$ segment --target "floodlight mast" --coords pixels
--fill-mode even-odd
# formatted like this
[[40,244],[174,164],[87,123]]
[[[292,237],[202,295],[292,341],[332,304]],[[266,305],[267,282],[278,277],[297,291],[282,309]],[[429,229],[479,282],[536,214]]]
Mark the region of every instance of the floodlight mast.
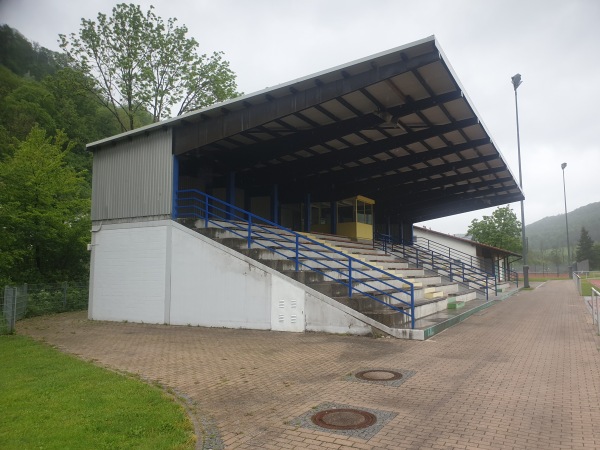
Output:
[[[520,141],[519,119],[518,112],[518,102],[517,89],[522,83],[521,74],[516,74],[511,78],[514,89],[515,97],[516,120],[517,134],[518,157],[519,175],[519,184],[522,191],[523,191],[521,160]],[[524,207],[524,202],[522,199],[520,203],[521,207],[521,216],[522,238],[523,271],[523,276],[524,280],[523,285],[524,288],[529,288],[529,282],[527,256],[528,251],[526,239]]]
[[564,169],[568,166],[566,162],[561,164],[562,173],[563,177],[563,183],[564,201],[565,213],[566,231],[567,243],[568,259],[569,275],[572,276],[571,263],[572,265],[570,247],[569,235],[568,218],[567,211],[566,190],[565,177],[565,173]]

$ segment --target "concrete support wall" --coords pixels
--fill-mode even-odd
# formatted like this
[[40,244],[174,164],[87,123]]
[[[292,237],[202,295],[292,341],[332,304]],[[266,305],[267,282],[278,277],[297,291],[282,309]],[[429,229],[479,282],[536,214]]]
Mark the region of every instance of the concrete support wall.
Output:
[[169,293],[166,281],[168,277],[167,256],[167,226],[162,222],[143,222],[133,229],[123,225],[102,226],[92,234],[92,246],[89,317],[98,320],[129,321],[155,323],[165,323],[165,301]]
[[370,320],[327,297],[280,273],[170,220],[106,225],[94,231],[93,236],[89,315],[90,319],[155,323],[302,332],[309,330],[341,333],[366,334],[371,331]]

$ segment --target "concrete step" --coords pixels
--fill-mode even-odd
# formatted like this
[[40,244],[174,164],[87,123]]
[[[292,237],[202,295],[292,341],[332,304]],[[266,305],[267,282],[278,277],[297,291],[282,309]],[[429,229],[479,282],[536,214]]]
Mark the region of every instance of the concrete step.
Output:
[[[410,310],[410,291],[406,281],[414,284],[415,315],[417,320],[440,311],[464,308],[468,302],[477,298],[476,291],[460,290],[458,283],[443,282],[442,277],[422,268],[410,268],[407,262],[373,248],[370,244],[357,242],[345,237],[317,236],[310,235],[299,240],[305,257],[300,259],[300,271],[295,271],[295,234],[266,227],[253,234],[252,248],[248,249],[244,226],[221,229],[213,225],[196,231],[267,265],[304,284],[361,312],[385,325],[396,328],[410,327],[410,316],[386,306],[391,305],[405,312]],[[353,296],[348,298],[348,287],[338,282],[346,279],[348,275],[347,256],[353,256]],[[383,275],[376,270],[366,267],[367,263],[402,279]],[[333,249],[329,250],[308,239],[314,239]],[[364,294],[375,296],[379,302]]]

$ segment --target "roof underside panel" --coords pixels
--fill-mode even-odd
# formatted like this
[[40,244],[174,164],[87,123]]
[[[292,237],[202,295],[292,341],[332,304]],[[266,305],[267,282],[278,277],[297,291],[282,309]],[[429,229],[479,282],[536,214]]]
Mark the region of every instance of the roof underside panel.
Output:
[[523,198],[521,190],[443,57],[434,38],[427,39],[315,75],[232,101],[185,116],[170,123],[174,128],[174,153],[180,157],[180,163],[209,167],[217,174],[236,173],[236,183],[249,192],[267,192],[277,183],[281,202],[298,202],[308,193],[314,201],[330,201],[361,195],[375,199],[378,210],[385,209],[386,214],[415,222],[517,201]]

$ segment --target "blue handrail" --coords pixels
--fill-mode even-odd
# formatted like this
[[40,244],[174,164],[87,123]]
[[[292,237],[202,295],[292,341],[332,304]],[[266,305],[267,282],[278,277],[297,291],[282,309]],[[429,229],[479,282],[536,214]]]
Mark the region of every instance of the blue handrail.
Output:
[[[212,224],[246,240],[249,249],[253,245],[267,249],[274,253],[294,262],[296,272],[302,266],[320,274],[324,277],[346,286],[348,290],[348,297],[352,297],[354,293],[360,294],[410,318],[412,329],[415,325],[414,302],[414,284],[379,268],[341,252],[322,243],[270,221],[195,189],[177,190],[175,197],[176,204],[173,210],[178,213],[172,218],[194,218],[203,220],[205,228]],[[386,297],[408,307],[410,312],[384,301],[376,296]],[[371,276],[373,272],[380,274],[379,278]],[[274,239],[273,228],[279,230]]]
[[497,279],[492,275],[475,267],[435,251],[416,244],[409,245],[398,242],[389,235],[377,233],[374,240],[374,245],[393,255],[397,255],[413,263],[418,267],[423,267],[440,272],[446,272],[451,281],[460,281],[470,285],[474,285],[475,289],[481,292],[485,295],[486,300],[489,300],[489,290],[493,287],[495,294],[497,295]]

